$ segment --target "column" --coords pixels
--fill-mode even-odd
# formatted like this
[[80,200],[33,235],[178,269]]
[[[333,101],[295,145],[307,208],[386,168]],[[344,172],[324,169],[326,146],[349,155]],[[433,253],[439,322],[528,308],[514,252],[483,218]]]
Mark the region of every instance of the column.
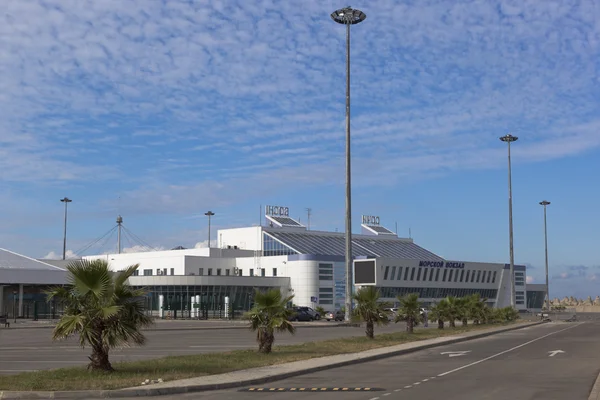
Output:
[[19,287],[19,295],[18,312],[18,316],[22,318],[23,316],[23,284],[20,284]]
[[4,286],[2,285],[0,285],[0,315],[4,315]]

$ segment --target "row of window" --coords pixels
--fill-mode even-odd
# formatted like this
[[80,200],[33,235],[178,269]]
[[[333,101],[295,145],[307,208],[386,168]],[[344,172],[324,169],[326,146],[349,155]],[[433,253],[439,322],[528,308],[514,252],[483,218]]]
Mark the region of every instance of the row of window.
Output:
[[498,291],[497,289],[484,289],[462,288],[421,288],[399,287],[383,287],[379,288],[382,298],[394,298],[398,296],[402,296],[413,293],[418,293],[420,298],[445,298],[449,296],[460,297],[468,296],[479,293],[482,298],[495,299]]
[[319,280],[322,281],[333,281],[334,275],[333,268],[333,264],[329,264],[321,263],[319,265]]
[[440,281],[440,274],[442,282],[452,282],[489,283],[495,283],[497,276],[497,271],[479,270],[463,270],[447,269],[419,267],[407,267],[385,266],[383,280],[426,281]]
[[276,240],[271,237],[265,233],[263,233],[263,256],[270,256],[289,255],[296,254],[298,253],[287,246]]
[[[206,268],[207,276],[222,276],[223,269],[219,268],[214,269],[212,268]],[[167,268],[160,269],[160,268],[156,270],[156,275],[167,275]],[[143,269],[143,276],[153,276],[153,270],[151,269]],[[262,277],[266,276],[266,269],[262,268],[263,269],[257,269],[257,273]],[[205,274],[205,268],[199,268],[198,275],[203,277]],[[277,278],[277,268],[272,268],[272,276]],[[225,276],[231,276],[231,269],[225,269]],[[254,269],[249,269],[249,276],[255,276]],[[243,276],[243,270],[239,268],[237,276]],[[175,269],[171,267],[170,271],[170,275],[175,275]],[[134,276],[140,275],[136,269]]]

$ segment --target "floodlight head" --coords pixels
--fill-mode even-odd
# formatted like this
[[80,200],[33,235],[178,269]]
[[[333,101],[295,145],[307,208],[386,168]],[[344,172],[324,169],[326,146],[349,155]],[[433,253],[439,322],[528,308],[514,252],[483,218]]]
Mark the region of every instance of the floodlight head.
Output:
[[209,211],[204,214],[207,216],[211,216],[216,215],[211,211]]
[[72,202],[72,200],[66,197],[62,198],[64,199],[60,199],[61,202],[65,202],[67,203]]
[[506,135],[499,138],[499,139],[504,142],[513,142],[518,140],[518,137],[514,136],[510,134],[508,134]]
[[331,18],[336,22],[344,25],[348,24],[352,25],[360,23],[366,19],[366,14],[359,10],[353,9],[349,6],[348,7],[334,11],[331,15]]
[[538,204],[545,206],[552,204],[548,201],[544,200],[545,201],[542,201]]

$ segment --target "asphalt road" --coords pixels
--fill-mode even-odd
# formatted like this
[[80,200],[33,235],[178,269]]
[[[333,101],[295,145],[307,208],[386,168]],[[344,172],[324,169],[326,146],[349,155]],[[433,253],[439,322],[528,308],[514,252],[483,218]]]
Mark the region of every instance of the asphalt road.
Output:
[[[170,328],[162,330],[151,330],[145,332],[149,342],[142,348],[136,347],[111,351],[110,357],[112,362],[157,358],[167,356],[229,351],[256,347],[255,334],[246,329],[217,329],[219,325],[215,323],[193,324],[195,323],[182,321],[172,324],[162,323],[155,328]],[[52,329],[8,329],[0,328],[0,375],[13,374],[21,372],[81,365],[86,365],[89,361],[87,357],[90,353],[89,349],[82,350],[75,339],[57,342],[51,340]],[[275,345],[295,344],[344,337],[364,335],[364,328],[356,327],[309,327],[311,323],[297,323],[300,327],[294,336],[287,334],[277,334]],[[403,322],[376,329],[377,332],[393,332],[405,329]],[[209,324],[212,329],[192,329],[196,327],[207,327]],[[326,325],[326,323],[313,323],[317,325]]]
[[[378,361],[319,372],[281,381],[265,386],[263,391],[246,392],[235,390],[209,392],[167,397],[161,399],[243,400],[260,398],[269,400],[292,399],[342,399],[346,400],[431,399],[457,400],[470,399],[505,400],[553,399],[568,400],[586,399],[600,370],[600,322],[596,320],[574,323],[551,323],[496,335],[459,344],[440,347]],[[374,392],[364,392],[340,391],[344,388],[380,388],[384,390]],[[339,388],[337,392],[322,392],[322,388]],[[279,387],[286,390],[294,388],[295,392],[279,391]],[[276,392],[269,392],[269,388],[275,388]]]

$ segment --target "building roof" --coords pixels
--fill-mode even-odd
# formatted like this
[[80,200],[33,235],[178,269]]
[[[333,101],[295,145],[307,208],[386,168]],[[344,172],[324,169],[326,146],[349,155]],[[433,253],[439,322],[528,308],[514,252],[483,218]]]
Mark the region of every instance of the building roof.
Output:
[[[381,257],[415,259],[433,261],[443,261],[443,258],[417,245],[411,239],[402,239],[395,237],[384,237],[361,235],[353,235],[352,240],[353,245],[352,252],[354,257]],[[300,254],[344,256],[345,252],[345,235],[341,233],[306,231],[286,231],[275,229],[265,229],[265,232]]]
[[0,249],[0,269],[23,270],[61,271],[64,273],[65,269],[57,266],[22,255],[13,252],[5,249]]

